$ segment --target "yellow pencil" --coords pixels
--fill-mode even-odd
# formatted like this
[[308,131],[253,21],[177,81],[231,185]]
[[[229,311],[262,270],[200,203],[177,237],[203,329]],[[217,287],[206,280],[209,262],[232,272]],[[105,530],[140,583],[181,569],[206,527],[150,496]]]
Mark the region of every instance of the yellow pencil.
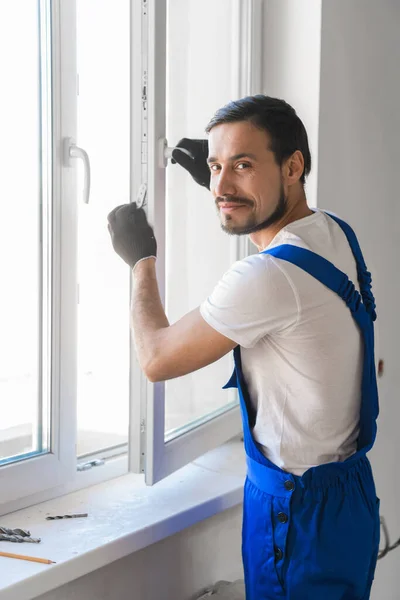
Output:
[[41,563],[46,564],[52,564],[56,562],[46,559],[28,556],[10,553],[4,552],[0,552],[0,556],[11,558],[14,558],[24,560]]

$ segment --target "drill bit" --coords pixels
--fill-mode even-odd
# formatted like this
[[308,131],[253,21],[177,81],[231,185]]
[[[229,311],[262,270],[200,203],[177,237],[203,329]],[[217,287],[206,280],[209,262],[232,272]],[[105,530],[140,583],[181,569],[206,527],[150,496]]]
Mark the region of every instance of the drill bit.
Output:
[[30,537],[31,533],[27,530],[24,530],[19,528],[15,529],[11,529],[4,527],[0,527],[0,534],[13,535],[15,535],[23,537]]
[[22,543],[26,542],[33,543],[40,543],[42,539],[38,538],[32,538],[27,536],[15,535],[6,534],[0,533],[0,541],[6,541],[18,543]]
[[86,513],[83,513],[79,514],[70,514],[64,515],[48,516],[47,515],[46,520],[51,520],[66,519],[75,518],[86,517],[89,515]]

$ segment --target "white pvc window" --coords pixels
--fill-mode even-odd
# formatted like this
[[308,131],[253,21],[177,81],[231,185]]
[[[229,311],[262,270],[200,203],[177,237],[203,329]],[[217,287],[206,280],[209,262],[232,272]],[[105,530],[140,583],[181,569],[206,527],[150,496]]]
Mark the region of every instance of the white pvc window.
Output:
[[[50,86],[51,58],[46,40],[41,38],[41,32],[46,26],[46,11],[39,11],[36,2],[20,2],[0,4],[0,40],[2,56],[8,59],[2,61],[3,81],[10,83],[3,88],[1,118],[2,152],[6,149],[0,181],[0,190],[3,226],[0,241],[2,292],[0,299],[0,396],[3,409],[0,424],[0,465],[50,451],[49,422],[50,413],[47,376],[50,364],[50,357],[46,343],[47,334],[51,326],[51,305],[46,303],[51,285],[51,278],[46,267],[51,256],[51,245],[47,244],[49,227],[48,215],[51,209],[51,185],[52,161],[51,142],[52,120],[51,103],[46,102]],[[20,14],[23,9],[25,17],[21,22]]]
[[[232,53],[235,43],[237,13],[232,8],[231,0],[197,2],[193,0],[168,0],[167,5],[167,27],[166,136],[171,146],[183,137],[201,139],[206,137],[204,128],[216,109],[239,96],[239,73],[238,54]],[[165,254],[166,266],[166,310],[172,323],[199,305],[209,294],[223,274],[238,257],[237,238],[227,236],[221,231],[213,200],[209,191],[196,185],[187,173],[177,166],[169,165],[166,172],[166,216],[165,220],[166,240]],[[199,371],[167,382],[165,388],[165,441],[172,439],[234,406],[237,402],[236,394],[221,389],[232,373],[232,359],[228,356]],[[203,43],[207,30],[207,44]],[[221,32],[222,21],[225,28]]]
[[[259,6],[258,2],[236,1],[156,0],[149,0],[137,5],[133,18],[136,35],[141,38],[141,64],[136,64],[136,76],[141,68],[141,95],[133,98],[137,128],[141,135],[136,137],[138,144],[134,186],[147,185],[149,218],[155,227],[159,257],[157,263],[159,286],[169,320],[174,322],[205,299],[219,279],[233,262],[247,253],[245,245],[221,233],[211,195],[203,188],[199,188],[181,168],[168,164],[164,154],[165,145],[173,147],[181,137],[205,138],[204,128],[216,109],[228,102],[253,91],[251,60],[253,38]],[[141,417],[142,465],[148,483],[154,483],[197,456],[226,441],[240,430],[240,417],[236,392],[221,389],[231,374],[232,362],[229,356],[208,367],[176,380],[147,386],[147,404],[142,403]]]
[[[63,138],[65,134],[73,137],[75,124],[74,106],[76,94],[74,71],[65,68],[74,64],[74,32],[75,20],[73,3],[20,0],[12,3],[2,3],[0,7],[0,51],[4,59],[2,69],[4,85],[0,113],[2,140],[0,153],[3,167],[0,188],[2,200],[3,232],[0,238],[1,270],[4,291],[0,300],[0,399],[1,409],[0,432],[0,476],[2,481],[0,503],[5,503],[58,485],[73,477],[75,467],[74,366],[75,341],[73,336],[75,288],[71,281],[74,277],[74,208],[75,190],[73,170],[63,168]],[[73,252],[64,253],[70,243]]]
[[[149,384],[139,369],[129,330],[130,282],[129,268],[113,252],[107,230],[107,213],[117,205],[134,200],[146,184],[148,218],[154,226],[158,244],[158,282],[169,319],[173,321],[201,303],[230,264],[247,253],[246,244],[221,233],[209,193],[196,185],[178,165],[170,165],[164,156],[164,144],[175,145],[181,137],[204,137],[204,128],[215,110],[228,101],[258,90],[257,45],[261,0],[137,0],[18,0],[0,5],[0,49],[4,60],[0,118],[2,173],[0,184],[3,230],[0,247],[3,293],[0,299],[0,514],[124,472],[126,468],[145,475],[147,483],[153,483],[236,434],[241,426],[236,393],[221,390],[233,367],[230,356],[199,372],[164,384]],[[103,468],[85,471],[88,463],[99,458]]]

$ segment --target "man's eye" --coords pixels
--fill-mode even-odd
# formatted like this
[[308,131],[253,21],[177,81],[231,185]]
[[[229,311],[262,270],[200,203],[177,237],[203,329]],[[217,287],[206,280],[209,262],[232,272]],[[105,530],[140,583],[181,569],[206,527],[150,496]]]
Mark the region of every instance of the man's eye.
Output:
[[219,165],[215,164],[211,164],[213,165],[210,165],[210,170],[215,172],[219,170],[220,169]]
[[241,170],[245,169],[250,167],[251,166],[246,163],[240,163],[237,165],[237,169],[238,168]]

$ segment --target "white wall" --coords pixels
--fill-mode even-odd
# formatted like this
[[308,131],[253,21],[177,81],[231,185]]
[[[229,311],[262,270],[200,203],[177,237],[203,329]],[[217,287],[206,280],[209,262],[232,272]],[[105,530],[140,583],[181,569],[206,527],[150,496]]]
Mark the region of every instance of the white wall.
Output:
[[[377,444],[371,455],[383,514],[387,521],[394,542],[400,535],[400,489],[398,459],[400,452],[400,437],[398,431],[400,412],[398,392],[400,385],[400,370],[397,363],[399,355],[397,347],[400,334],[400,320],[397,310],[400,291],[399,259],[400,255],[400,216],[397,175],[399,171],[400,108],[400,80],[398,62],[400,51],[400,3],[390,0],[352,0],[348,2],[335,2],[324,0],[322,4],[322,30],[319,141],[318,204],[339,214],[355,227],[369,267],[373,274],[375,295],[377,300],[379,336],[378,353],[385,361],[385,375],[379,382],[381,411]],[[400,549],[391,553],[379,563],[373,597],[378,600],[393,600],[399,597],[400,571]]]
[[39,600],[189,600],[199,591],[221,579],[234,580],[243,577],[241,564],[240,547],[241,507],[236,507],[196,525],[182,532],[83,577],[37,598]]
[[312,158],[312,170],[307,182],[306,189],[310,206],[317,206],[318,138],[319,91],[320,65],[321,1],[322,0],[309,0],[302,2],[295,0],[264,0],[265,5],[264,16],[263,56],[264,76],[264,93],[270,96],[282,98],[293,106],[306,127]]

